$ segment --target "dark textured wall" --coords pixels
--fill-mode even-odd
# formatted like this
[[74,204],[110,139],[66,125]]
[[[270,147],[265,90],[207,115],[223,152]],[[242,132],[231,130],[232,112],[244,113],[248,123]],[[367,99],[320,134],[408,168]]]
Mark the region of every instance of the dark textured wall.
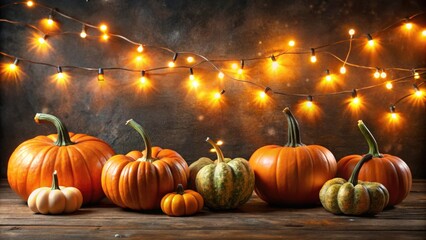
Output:
[[[209,151],[210,147],[204,141],[207,136],[224,140],[223,150],[226,156],[248,158],[259,147],[269,144],[284,144],[286,140],[286,124],[282,109],[289,105],[297,115],[301,126],[303,143],[320,144],[330,149],[338,159],[349,154],[367,152],[367,146],[356,126],[357,119],[363,119],[375,135],[383,152],[399,156],[407,162],[416,178],[425,178],[426,114],[425,104],[414,104],[408,100],[400,103],[397,108],[404,118],[404,123],[392,127],[387,125],[383,119],[389,105],[400,97],[412,92],[411,81],[396,84],[393,91],[375,88],[360,92],[366,100],[365,108],[356,115],[350,113],[345,103],[351,94],[320,97],[313,99],[320,105],[321,113],[316,119],[312,119],[297,111],[297,105],[303,98],[274,95],[267,105],[259,106],[254,100],[255,87],[228,79],[218,82],[214,69],[206,63],[193,69],[201,76],[202,85],[196,93],[187,89],[188,69],[179,69],[160,71],[149,75],[155,89],[143,93],[134,85],[140,73],[117,71],[106,71],[106,81],[100,85],[96,79],[97,73],[78,69],[66,70],[71,76],[66,86],[57,86],[52,79],[55,68],[21,62],[20,68],[23,72],[18,79],[10,79],[2,73],[0,87],[0,142],[1,177],[5,177],[8,158],[18,144],[37,135],[54,133],[53,126],[37,126],[32,119],[37,112],[51,113],[63,120],[71,131],[86,133],[102,138],[119,153],[142,148],[143,144],[136,132],[123,124],[131,117],[142,124],[150,134],[154,144],[177,151],[190,163],[202,156],[214,157]],[[211,59],[240,59],[269,55],[285,48],[289,38],[295,38],[299,47],[303,50],[348,38],[347,30],[353,26],[359,34],[378,31],[390,24],[425,9],[421,0],[371,1],[260,1],[256,0],[238,1],[185,1],[181,0],[149,1],[127,1],[111,0],[69,1],[41,1],[74,17],[96,25],[102,21],[108,23],[111,32],[124,35],[135,41],[150,45],[167,47],[176,51],[197,52]],[[0,23],[1,35],[1,51],[17,56],[56,65],[73,65],[97,68],[117,66],[139,68],[132,63],[134,47],[120,39],[112,38],[105,44],[96,39],[81,39],[73,34],[49,38],[50,50],[42,52],[32,49],[29,38],[33,32],[21,26]],[[325,68],[337,73],[341,63],[328,55],[318,53],[319,62],[314,65],[308,62],[309,55],[285,55],[280,58],[284,69],[275,75],[266,69],[267,60],[246,62],[247,79],[270,86],[274,90],[292,93],[324,93],[319,87]],[[418,39],[418,35],[407,36],[397,29],[381,33],[382,51],[372,54],[365,50],[363,41],[355,41],[348,62],[370,66],[414,68],[426,66],[426,44]],[[46,10],[18,5],[2,8],[0,17],[41,26],[39,21],[50,13]],[[349,90],[379,83],[371,77],[373,71],[348,67],[348,73],[342,78],[336,91]],[[154,48],[145,47],[144,57],[148,60],[139,69],[163,66],[174,54]],[[218,106],[211,106],[203,94],[214,89],[226,89],[223,102]],[[81,25],[57,16],[61,31],[80,31]],[[343,59],[348,48],[346,43],[325,48]],[[397,78],[408,74],[389,70],[388,79]],[[2,56],[1,63],[9,63],[12,59]],[[425,16],[416,19],[425,27]],[[178,57],[178,65],[186,64]]]

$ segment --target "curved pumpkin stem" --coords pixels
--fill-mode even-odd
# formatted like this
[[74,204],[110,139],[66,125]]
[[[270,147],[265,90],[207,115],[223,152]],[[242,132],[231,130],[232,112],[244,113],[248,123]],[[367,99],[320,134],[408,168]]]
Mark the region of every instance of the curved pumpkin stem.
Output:
[[377,157],[382,158],[383,156],[379,151],[378,145],[377,142],[372,134],[363,122],[364,121],[360,120],[358,122],[358,126],[360,130],[367,142],[369,147],[369,154],[372,154],[373,157]]
[[223,153],[217,144],[212,140],[208,137],[207,136],[206,142],[210,143],[213,147],[215,150],[217,154],[217,159],[218,157],[217,161],[220,162],[224,162],[224,157]]
[[283,111],[286,115],[288,123],[288,140],[287,144],[284,145],[287,147],[294,147],[302,146],[306,145],[302,143],[301,140],[299,126],[297,121],[292,113],[288,107],[286,107]]
[[364,156],[363,157],[356,165],[353,170],[351,175],[348,181],[349,182],[353,184],[351,185],[355,185],[354,186],[358,184],[358,176],[362,166],[363,166],[364,163],[372,159],[373,158],[372,154],[369,153]]
[[52,185],[51,190],[60,190],[59,185],[58,177],[57,175],[57,171],[55,170],[52,175]]
[[177,188],[176,193],[182,195],[184,194],[184,189],[182,184],[178,184]]
[[56,127],[58,136],[56,141],[54,144],[57,146],[65,146],[75,144],[75,143],[70,140],[69,132],[68,131],[65,125],[56,117],[52,115],[48,114],[41,113],[37,113],[34,118],[35,122],[39,124],[40,123],[52,123]]
[[129,125],[137,131],[141,136],[144,142],[145,148],[146,150],[145,161],[149,161],[151,162],[155,160],[152,156],[152,148],[151,141],[148,135],[144,130],[142,127],[142,126],[132,119],[131,119],[126,122],[126,125]]

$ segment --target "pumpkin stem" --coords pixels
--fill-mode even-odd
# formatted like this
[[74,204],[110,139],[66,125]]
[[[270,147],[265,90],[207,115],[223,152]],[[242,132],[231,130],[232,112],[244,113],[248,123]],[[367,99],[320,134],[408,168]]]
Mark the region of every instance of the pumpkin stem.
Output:
[[215,150],[217,154],[217,159],[218,157],[217,161],[220,162],[224,162],[224,157],[223,153],[217,144],[212,140],[208,137],[207,137],[206,141],[212,145]]
[[57,146],[65,146],[75,144],[75,143],[70,140],[69,132],[68,131],[65,125],[56,117],[52,115],[48,114],[41,113],[37,113],[34,118],[35,122],[39,124],[42,123],[53,123],[57,130],[57,139],[54,144]]
[[142,126],[132,119],[131,119],[126,122],[126,125],[129,125],[137,131],[141,136],[144,142],[145,147],[146,151],[145,160],[150,162],[156,159],[152,158],[152,148],[151,141],[148,135],[144,130],[142,127]]
[[52,185],[51,190],[60,190],[59,185],[58,177],[57,175],[57,171],[55,170],[52,175],[53,176],[52,179]]
[[302,146],[306,145],[302,143],[301,140],[299,126],[297,121],[292,113],[288,107],[287,107],[282,111],[286,114],[288,125],[288,141],[286,145],[284,146],[289,147],[294,147]]
[[360,120],[358,122],[358,126],[360,130],[367,142],[369,147],[369,151],[368,153],[373,155],[373,157],[377,157],[382,158],[383,156],[379,151],[378,145],[377,142],[372,134],[363,122],[364,121]]
[[362,166],[363,166],[364,163],[372,159],[373,157],[373,155],[369,153],[369,154],[364,155],[362,159],[358,162],[354,168],[350,177],[348,181],[349,182],[353,184],[354,186],[358,184],[358,176]]
[[184,189],[182,184],[178,184],[177,187],[176,193],[182,195],[184,194]]

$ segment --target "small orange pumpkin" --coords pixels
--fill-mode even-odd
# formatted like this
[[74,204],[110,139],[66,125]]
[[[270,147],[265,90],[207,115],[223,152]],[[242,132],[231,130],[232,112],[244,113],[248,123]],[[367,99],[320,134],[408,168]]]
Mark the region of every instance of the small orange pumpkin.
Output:
[[192,215],[198,212],[202,209],[204,205],[204,201],[202,197],[198,192],[188,189],[184,191],[182,184],[178,184],[176,192],[166,194],[161,201],[161,208],[164,213],[170,216],[187,216]]
[[125,155],[119,154],[110,158],[105,165],[102,171],[102,187],[107,197],[115,204],[121,207],[136,210],[149,210],[160,209],[161,198],[166,194],[174,191],[177,184],[181,183],[186,187],[189,174],[189,168],[186,162],[179,153],[169,149],[163,149],[159,147],[152,147],[149,137],[141,126],[133,120],[129,119],[126,124],[131,126],[142,136],[146,149],[143,151],[132,151]]

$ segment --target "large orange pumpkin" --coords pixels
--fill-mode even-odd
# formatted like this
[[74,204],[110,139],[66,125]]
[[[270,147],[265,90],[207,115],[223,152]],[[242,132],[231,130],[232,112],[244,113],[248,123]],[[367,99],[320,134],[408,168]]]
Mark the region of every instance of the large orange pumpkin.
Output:
[[147,210],[160,209],[161,200],[164,195],[173,191],[178,184],[182,184],[184,188],[187,186],[187,180],[189,176],[189,168],[185,160],[175,151],[158,147],[152,147],[151,142],[148,136],[140,125],[131,119],[126,124],[134,128],[142,137],[146,148],[143,152],[139,151],[132,151],[125,155],[116,155],[110,158],[105,165],[102,172],[102,187],[107,197],[115,204],[121,207],[136,210]]
[[269,203],[275,205],[286,205],[301,206],[319,204],[319,192],[324,183],[331,178],[335,177],[337,165],[336,161],[332,153],[324,147],[319,145],[306,145],[301,142],[298,123],[288,107],[283,110],[286,115],[288,123],[288,142],[285,146],[271,145],[262,147],[255,151],[251,157],[249,162],[255,173],[255,192],[260,198]]
[[[379,151],[377,142],[374,137],[366,126],[360,119],[358,122],[358,127],[368,143],[369,149],[368,153],[373,155],[373,158],[364,164],[363,168],[359,171],[359,180],[382,183],[389,191],[389,199],[388,206],[396,205],[402,202],[410,192],[412,184],[412,175],[410,169],[406,163],[401,159],[399,157],[388,154],[381,154]],[[338,161],[337,168],[337,176],[343,178],[348,179],[356,164],[362,159],[363,155],[350,155],[344,157]]]
[[9,160],[8,165],[7,175],[10,186],[25,202],[34,189],[51,185],[51,174],[55,169],[60,175],[68,177],[62,179],[63,186],[70,186],[78,188],[81,192],[83,196],[83,204],[93,203],[97,202],[104,197],[101,185],[101,174],[103,166],[108,158],[115,154],[113,149],[105,142],[95,137],[84,134],[79,134],[69,133],[63,123],[55,116],[48,114],[37,113],[34,119],[36,123],[53,123],[57,130],[57,134],[53,134],[46,136],[39,136],[21,143],[12,154]]

